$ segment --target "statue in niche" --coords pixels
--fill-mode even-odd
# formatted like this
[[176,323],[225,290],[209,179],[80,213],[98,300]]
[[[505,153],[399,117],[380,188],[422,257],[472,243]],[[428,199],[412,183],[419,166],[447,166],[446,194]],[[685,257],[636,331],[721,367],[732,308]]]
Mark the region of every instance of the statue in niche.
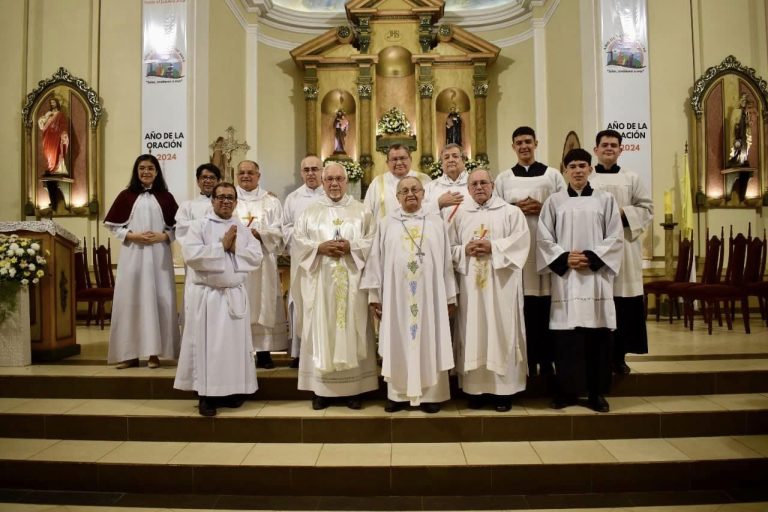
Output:
[[45,174],[47,176],[69,176],[69,172],[66,165],[66,159],[69,148],[69,122],[67,116],[61,109],[61,104],[57,98],[51,97],[49,100],[49,110],[38,119],[38,125],[41,131],[42,151],[47,164]]
[[333,123],[334,133],[334,154],[346,154],[344,145],[349,125],[349,122],[343,110],[339,109],[336,112]]
[[733,141],[731,145],[728,164],[732,167],[746,167],[749,165],[748,160],[748,155],[750,147],[752,143],[752,137],[750,125],[750,118],[747,106],[747,94],[742,94],[739,102],[739,106],[732,111],[731,119],[733,134]]
[[445,133],[446,144],[454,143],[462,146],[462,135],[461,131],[462,127],[462,121],[461,116],[456,107],[452,106],[447,116],[446,121],[446,135]]

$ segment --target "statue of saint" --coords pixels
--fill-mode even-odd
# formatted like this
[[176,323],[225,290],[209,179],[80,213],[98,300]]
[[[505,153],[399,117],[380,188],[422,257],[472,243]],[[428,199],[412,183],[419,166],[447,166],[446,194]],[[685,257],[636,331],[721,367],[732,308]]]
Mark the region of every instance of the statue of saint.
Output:
[[456,107],[451,107],[450,111],[446,119],[446,144],[454,143],[462,146],[462,132],[461,134],[462,121],[461,116]]
[[69,122],[65,113],[61,109],[60,101],[54,97],[49,98],[49,110],[38,119],[38,125],[41,131],[42,152],[46,161],[46,169],[44,174],[47,176],[70,176],[66,164],[66,158],[69,148],[70,143],[69,134]]
[[752,137],[750,125],[750,117],[747,108],[747,94],[742,94],[739,102],[739,106],[733,110],[730,120],[732,124],[733,135],[728,164],[732,167],[745,167],[749,165],[748,160],[748,154],[752,141]]
[[339,109],[336,113],[333,124],[334,130],[334,154],[346,154],[345,147],[345,140],[349,125],[349,122],[343,110]]

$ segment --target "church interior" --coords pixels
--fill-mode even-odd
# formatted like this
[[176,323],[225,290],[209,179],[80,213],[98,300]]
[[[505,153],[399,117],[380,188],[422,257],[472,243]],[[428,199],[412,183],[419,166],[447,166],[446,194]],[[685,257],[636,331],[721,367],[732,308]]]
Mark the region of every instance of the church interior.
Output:
[[[117,370],[106,364],[110,305],[92,315],[76,299],[73,252],[84,249],[94,283],[100,279],[95,248],[109,247],[108,271],[113,271],[122,246],[104,225],[106,210],[128,183],[132,162],[141,153],[158,154],[170,191],[179,203],[198,194],[194,170],[200,163],[215,162],[230,182],[240,160],[258,161],[262,186],[281,201],[302,183],[299,162],[309,154],[341,163],[357,177],[349,191],[360,199],[373,178],[387,171],[386,146],[397,142],[412,149],[413,169],[435,173],[443,145],[458,140],[470,163],[486,167],[494,177],[516,164],[511,132],[530,125],[537,133],[536,159],[558,169],[566,150],[581,146],[591,153],[596,132],[610,126],[624,133],[624,160],[641,176],[653,199],[655,216],[642,241],[644,282],[673,278],[683,238],[691,238],[695,271],[701,279],[708,238],[720,235],[725,247],[724,272],[733,256],[726,241],[738,234],[765,242],[768,175],[768,4],[763,0],[113,0],[0,0],[4,73],[0,85],[0,136],[8,195],[0,203],[0,232],[39,230],[55,265],[29,295],[30,326],[0,322],[0,352],[7,351],[7,335],[19,330],[32,340],[32,364],[0,364],[0,510],[11,512],[159,510],[463,510],[768,511],[768,319],[756,297],[748,301],[749,327],[738,305],[733,320],[707,322],[697,313],[689,328],[664,296],[648,298],[649,354],[627,356],[632,374],[614,376],[609,414],[580,408],[550,409],[547,377],[534,376],[508,412],[469,409],[453,383],[452,400],[435,416],[417,410],[384,413],[385,391],[374,392],[361,411],[338,407],[312,410],[311,393],[297,390],[297,373],[287,355],[275,355],[276,369],[258,370],[259,392],[240,409],[223,410],[214,418],[199,417],[193,394],[173,389],[174,362]],[[147,12],[173,4],[186,16],[171,59],[147,50]],[[642,11],[642,43],[620,50],[606,30],[611,6]],[[52,163],[45,132],[61,111],[69,134],[52,144],[67,157]],[[177,297],[184,292],[184,270],[179,248],[174,246]],[[616,17],[612,22],[632,28],[639,20]],[[764,248],[758,282],[766,281]],[[283,286],[289,272],[282,262]]]

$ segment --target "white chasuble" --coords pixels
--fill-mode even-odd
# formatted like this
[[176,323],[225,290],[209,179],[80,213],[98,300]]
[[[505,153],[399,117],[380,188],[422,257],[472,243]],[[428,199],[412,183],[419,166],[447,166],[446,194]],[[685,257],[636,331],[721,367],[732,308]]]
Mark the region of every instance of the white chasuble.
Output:
[[[598,190],[591,191],[591,195],[586,194],[571,196],[571,188],[550,196],[542,208],[537,236],[537,264],[540,271],[552,274],[552,298],[550,320],[550,329],[567,330],[579,327],[616,329],[616,318],[613,297],[613,282],[621,267],[623,255],[623,241],[620,216],[616,202],[612,195]],[[562,276],[553,273],[549,266],[565,252],[590,250],[605,264],[597,270],[568,268]]]
[[[454,342],[457,349],[456,367],[463,387],[469,393],[511,394],[525,389],[527,366],[523,304],[522,271],[530,249],[530,237],[525,216],[518,207],[510,205],[494,195],[482,206],[472,200],[459,211],[450,229],[453,260],[459,281],[459,310],[457,336]],[[473,240],[489,240],[492,248],[491,255],[482,257],[466,256],[466,245]]]
[[398,209],[380,221],[365,270],[361,287],[369,291],[369,302],[381,302],[382,312],[379,335],[379,351],[382,357],[382,375],[392,389],[409,400],[412,405],[419,405],[428,389],[438,384],[442,373],[454,367],[447,304],[455,302],[455,279],[452,266],[450,247],[445,225],[439,216],[420,210],[414,214],[407,214]]
[[[518,163],[513,169],[509,169],[499,174],[495,181],[495,193],[508,203],[513,204],[529,197],[542,203],[552,194],[565,189],[566,185],[558,169],[549,167],[540,175],[516,175],[514,171],[521,168]],[[536,250],[531,250],[523,270],[523,277],[524,295],[537,296],[545,296],[550,295],[550,276],[538,274],[536,266]],[[526,215],[531,241],[531,248],[535,247],[539,216],[533,215]],[[535,161],[534,165],[545,166]]]
[[619,209],[623,211],[627,224],[623,226],[624,246],[624,254],[621,271],[614,281],[614,296],[621,297],[635,297],[643,295],[642,257],[642,241],[641,236],[650,225],[653,218],[653,204],[651,195],[641,181],[638,175],[622,168],[617,172],[593,172],[590,176],[589,180],[595,190],[603,190],[612,194],[617,201]]
[[[117,271],[112,311],[108,356],[108,364],[153,355],[166,359],[177,359],[180,337],[178,326],[174,270],[170,246],[173,236],[173,230],[165,226],[162,210],[154,195],[146,192],[138,195],[126,224],[104,223],[114,236],[122,241]],[[154,231],[167,233],[171,241],[145,245],[127,241],[126,237],[129,231],[134,232]]]
[[[299,389],[311,390],[321,396],[349,396],[376,389],[378,385],[373,337],[368,325],[367,293],[359,288],[363,270],[373,240],[374,228],[371,212],[360,202],[347,195],[336,203],[325,196],[308,207],[295,223],[291,256],[298,268],[292,287],[293,297],[301,297],[300,315],[296,318],[296,327],[300,329],[302,343],[299,374]],[[320,243],[335,239],[343,239],[349,241],[351,253],[341,258],[326,257],[318,253]]]
[[257,230],[261,238],[261,246],[263,257],[261,265],[249,275],[246,285],[249,297],[254,351],[270,351],[283,350],[288,346],[286,313],[278,274],[277,259],[283,248],[282,227],[282,207],[278,199],[259,187],[251,191],[247,191],[237,186],[238,200],[236,213],[243,225],[250,229]]
[[[182,345],[174,387],[183,390],[193,390],[204,396],[222,396],[253,393],[258,389],[253,361],[249,302],[245,284],[249,274],[257,268],[263,259],[260,244],[237,218],[223,219],[212,213],[191,224],[182,247],[183,256],[190,270],[188,277],[190,284]],[[228,229],[234,225],[238,227],[234,254],[224,251],[222,240]]]
[[[442,217],[446,224],[450,226],[459,210],[472,202],[467,185],[468,175],[468,171],[462,171],[455,181],[445,174],[425,185],[425,198],[424,209],[430,211],[437,213]],[[458,205],[453,205],[442,208],[439,207],[439,197],[443,194],[448,192],[458,192],[463,195],[464,201]],[[428,196],[429,201],[425,200]]]
[[[375,222],[380,221],[398,209],[400,205],[397,199],[396,190],[398,184],[401,178],[394,176],[391,172],[387,171],[373,179],[366,192],[364,203],[373,213]],[[424,188],[431,179],[428,175],[411,169],[405,176],[418,178]],[[427,196],[425,191],[424,203],[427,203]]]

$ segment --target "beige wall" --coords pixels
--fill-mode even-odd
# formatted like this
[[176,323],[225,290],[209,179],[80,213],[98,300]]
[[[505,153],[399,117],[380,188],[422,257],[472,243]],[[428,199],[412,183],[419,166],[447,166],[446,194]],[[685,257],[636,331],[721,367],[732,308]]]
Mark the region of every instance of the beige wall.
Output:
[[[140,116],[141,2],[118,0],[0,0],[3,79],[0,83],[0,104],[8,114],[0,118],[0,148],[5,156],[3,175],[8,190],[18,191],[0,203],[0,219],[19,219],[22,211],[22,170],[20,110],[26,93],[62,65],[97,89],[106,110],[102,122],[101,190],[102,213],[128,181],[131,163],[140,151]],[[694,80],[708,67],[717,64],[731,53],[764,78],[768,77],[768,44],[766,40],[766,9],[764,0],[694,0],[691,14],[688,0],[648,1],[654,185],[653,196],[658,213],[663,210],[663,191],[677,186],[683,148],[689,137],[688,97]],[[244,138],[247,116],[256,116],[258,139],[249,141],[263,170],[263,185],[282,198],[299,183],[296,166],[304,154],[304,103],[300,73],[287,51],[259,42],[257,52],[258,96],[255,112],[245,112],[247,58],[247,31],[223,1],[211,0],[208,4],[208,112],[205,119],[209,142],[232,124],[240,141]],[[510,167],[516,159],[510,147],[511,130],[524,123],[536,127],[533,38],[525,35],[533,27],[530,19],[508,29],[480,35],[492,41],[520,35],[514,44],[503,47],[496,63],[490,69],[490,90],[488,98],[488,152],[494,172]],[[561,0],[545,28],[548,117],[546,133],[549,149],[540,159],[553,163],[559,158],[565,135],[569,129],[581,130],[585,107],[582,93],[581,40],[579,1]],[[736,224],[738,230],[751,220],[761,230],[763,219],[755,210],[719,210],[704,214],[702,225]],[[97,236],[100,222],[88,222],[81,219],[61,219],[61,223],[81,236]],[[258,26],[259,33],[275,39],[297,43],[312,38],[306,34],[284,33],[271,27]],[[664,247],[658,233],[654,241],[654,253],[659,256]],[[590,148],[593,134],[579,133],[583,145]],[[255,23],[249,13],[244,18]]]

